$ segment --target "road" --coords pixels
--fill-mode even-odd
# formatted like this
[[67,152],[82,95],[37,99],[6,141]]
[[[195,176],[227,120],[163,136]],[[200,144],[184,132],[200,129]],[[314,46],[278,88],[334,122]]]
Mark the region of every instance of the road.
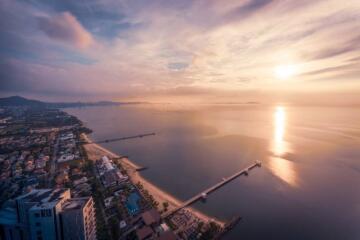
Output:
[[53,178],[54,180],[56,169],[56,163],[57,155],[59,144],[60,139],[59,136],[56,136],[56,142],[54,146],[54,149],[53,154],[50,160],[50,165],[48,179],[48,187],[51,187]]

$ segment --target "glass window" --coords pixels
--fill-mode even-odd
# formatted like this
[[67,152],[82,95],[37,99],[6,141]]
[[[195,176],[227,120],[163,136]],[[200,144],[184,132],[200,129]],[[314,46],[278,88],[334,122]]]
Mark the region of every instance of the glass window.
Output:
[[52,211],[49,209],[47,209],[46,212],[46,216],[48,217],[52,216]]
[[52,216],[52,212],[51,209],[44,209],[42,210],[41,211],[41,217],[51,217]]

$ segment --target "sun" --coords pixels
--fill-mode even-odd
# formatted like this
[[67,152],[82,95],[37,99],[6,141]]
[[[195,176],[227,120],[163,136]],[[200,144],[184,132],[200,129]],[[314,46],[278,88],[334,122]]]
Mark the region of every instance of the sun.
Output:
[[278,79],[285,80],[290,78],[296,74],[296,69],[294,65],[280,65],[275,68],[275,75]]

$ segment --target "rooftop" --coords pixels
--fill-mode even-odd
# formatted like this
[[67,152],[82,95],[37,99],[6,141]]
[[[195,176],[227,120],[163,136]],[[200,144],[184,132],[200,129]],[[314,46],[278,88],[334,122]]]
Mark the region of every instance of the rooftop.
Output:
[[163,233],[162,233],[158,239],[161,240],[176,240],[177,238],[175,234],[171,231],[167,231]]
[[63,211],[78,209],[82,209],[87,203],[89,201],[90,197],[83,197],[81,198],[74,198],[68,199],[63,203],[62,207]]
[[33,189],[33,190],[26,194],[20,196],[15,199],[18,200],[30,202],[45,203],[56,202],[63,198],[63,194],[68,191],[70,190],[68,189],[54,189],[56,190],[48,189]]
[[160,222],[161,218],[161,217],[157,210],[153,209],[152,209],[150,210],[149,210],[143,213],[142,216],[143,220],[146,225],[151,225],[151,224]]
[[136,230],[136,234],[139,240],[140,240],[144,239],[152,235],[153,234],[153,230],[150,227],[146,226],[140,229]]

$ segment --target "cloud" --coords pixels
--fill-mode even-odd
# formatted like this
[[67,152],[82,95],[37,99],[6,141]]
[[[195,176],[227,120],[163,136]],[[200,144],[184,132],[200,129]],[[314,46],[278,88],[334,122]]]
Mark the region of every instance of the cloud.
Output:
[[172,62],[168,64],[168,68],[175,71],[180,71],[186,69],[189,65],[188,63],[180,62]]
[[[345,5],[335,0],[320,1],[238,0],[219,1],[215,0],[180,1],[172,0],[120,0],[65,1],[61,0],[44,1],[38,0],[2,0],[0,4],[0,60],[1,90],[17,90],[41,93],[73,94],[80,97],[84,94],[136,95],[141,96],[153,94],[204,96],[204,92],[215,94],[214,88],[222,93],[251,91],[272,92],[279,90],[290,91],[329,88],[342,90],[348,88],[360,90],[360,86],[354,67],[344,68],[345,64],[359,62],[360,44],[358,29],[360,5],[359,0],[349,0]],[[277,65],[292,64],[298,66],[298,75],[287,81],[279,81],[273,73]],[[326,79],[333,79],[340,78],[328,85]]]
[[244,2],[246,3],[237,7],[236,7],[230,11],[226,14],[225,18],[231,18],[229,19],[238,18],[243,18],[248,16],[262,9],[273,2],[275,1],[273,0],[251,0],[246,2]]
[[348,53],[355,52],[360,49],[360,36],[356,36],[348,41],[346,41],[341,44],[321,49],[304,55],[304,58],[306,58],[310,60],[318,60],[335,57],[341,55]]
[[334,67],[328,67],[318,70],[303,73],[302,76],[307,76],[305,75],[313,76],[311,75],[329,74],[329,73],[336,74],[345,73],[351,71],[358,70],[360,66],[359,62],[354,64],[346,64]]
[[38,17],[38,25],[41,30],[50,38],[65,42],[73,45],[80,48],[86,48],[90,46],[94,41],[91,34],[86,30],[70,12],[63,12],[51,17]]

